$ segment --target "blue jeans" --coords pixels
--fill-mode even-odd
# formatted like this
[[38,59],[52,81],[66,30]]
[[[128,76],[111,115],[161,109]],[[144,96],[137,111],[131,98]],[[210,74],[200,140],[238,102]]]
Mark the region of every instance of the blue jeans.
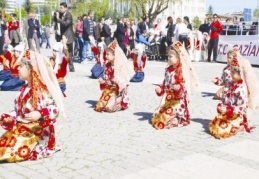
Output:
[[49,48],[47,47],[51,48],[50,41],[49,42],[49,37],[46,37],[46,48]]
[[93,58],[93,56],[91,48],[90,41],[88,41],[84,40],[83,48],[82,55],[82,59],[83,61],[87,59],[88,57],[88,59]]
[[83,58],[83,54],[82,53],[83,51],[84,41],[82,37],[83,36],[79,36],[77,40],[78,42],[79,50],[78,48],[79,52],[79,56],[82,60]]

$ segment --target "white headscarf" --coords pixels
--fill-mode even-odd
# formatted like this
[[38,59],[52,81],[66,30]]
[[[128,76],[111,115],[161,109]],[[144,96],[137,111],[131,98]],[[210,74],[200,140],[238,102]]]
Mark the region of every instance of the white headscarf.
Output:
[[136,72],[133,70],[132,63],[129,63],[127,59],[127,58],[122,50],[116,42],[111,42],[108,48],[109,48],[114,51],[115,56],[114,67],[114,81],[118,84],[119,88],[119,92],[120,91],[127,87],[127,86],[130,82],[130,80]]
[[63,57],[63,44],[60,42],[58,42],[54,44],[53,49],[53,50],[57,51],[56,59],[55,60],[54,73],[56,74],[58,70],[59,65],[62,63],[64,55]]
[[143,46],[141,44],[137,44],[135,48],[136,51],[138,51],[137,62],[139,68],[142,67],[142,58],[141,60],[143,53]]

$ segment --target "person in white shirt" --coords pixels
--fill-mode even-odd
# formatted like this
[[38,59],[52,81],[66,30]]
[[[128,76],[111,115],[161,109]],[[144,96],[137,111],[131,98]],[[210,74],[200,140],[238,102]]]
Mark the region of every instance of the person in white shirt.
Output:
[[184,43],[185,48],[188,52],[187,44],[188,46],[188,30],[186,24],[182,22],[182,19],[178,17],[176,20],[176,25],[174,33],[177,40],[179,41],[183,44]]

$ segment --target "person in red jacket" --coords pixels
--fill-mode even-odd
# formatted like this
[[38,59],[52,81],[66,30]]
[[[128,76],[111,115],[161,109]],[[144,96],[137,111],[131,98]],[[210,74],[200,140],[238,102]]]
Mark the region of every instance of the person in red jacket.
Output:
[[66,97],[65,93],[64,93],[66,89],[65,77],[67,73],[67,68],[69,60],[70,60],[68,51],[67,46],[67,38],[64,36],[62,36],[62,44],[61,42],[57,42],[53,47],[53,57],[50,58],[50,61],[53,67],[60,86],[60,88],[63,93],[64,97]]
[[21,36],[19,31],[20,25],[19,21],[16,19],[16,15],[17,14],[13,13],[12,12],[11,17],[12,20],[8,22],[9,37],[11,42],[11,45],[14,47],[19,44],[19,43],[21,40]]
[[218,16],[219,15],[215,14],[213,16],[213,21],[210,26],[210,38],[208,46],[208,57],[207,61],[210,62],[211,62],[211,58],[212,48],[213,50],[213,58],[212,62],[216,62],[218,52],[218,48],[219,36],[222,31],[223,31],[223,27],[219,20],[218,21]]

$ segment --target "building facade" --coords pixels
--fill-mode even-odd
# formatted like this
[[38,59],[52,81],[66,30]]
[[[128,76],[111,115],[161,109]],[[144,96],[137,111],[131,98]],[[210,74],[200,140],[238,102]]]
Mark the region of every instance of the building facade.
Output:
[[7,14],[14,13],[16,8],[18,8],[16,0],[9,0],[5,1],[7,2],[6,12]]

